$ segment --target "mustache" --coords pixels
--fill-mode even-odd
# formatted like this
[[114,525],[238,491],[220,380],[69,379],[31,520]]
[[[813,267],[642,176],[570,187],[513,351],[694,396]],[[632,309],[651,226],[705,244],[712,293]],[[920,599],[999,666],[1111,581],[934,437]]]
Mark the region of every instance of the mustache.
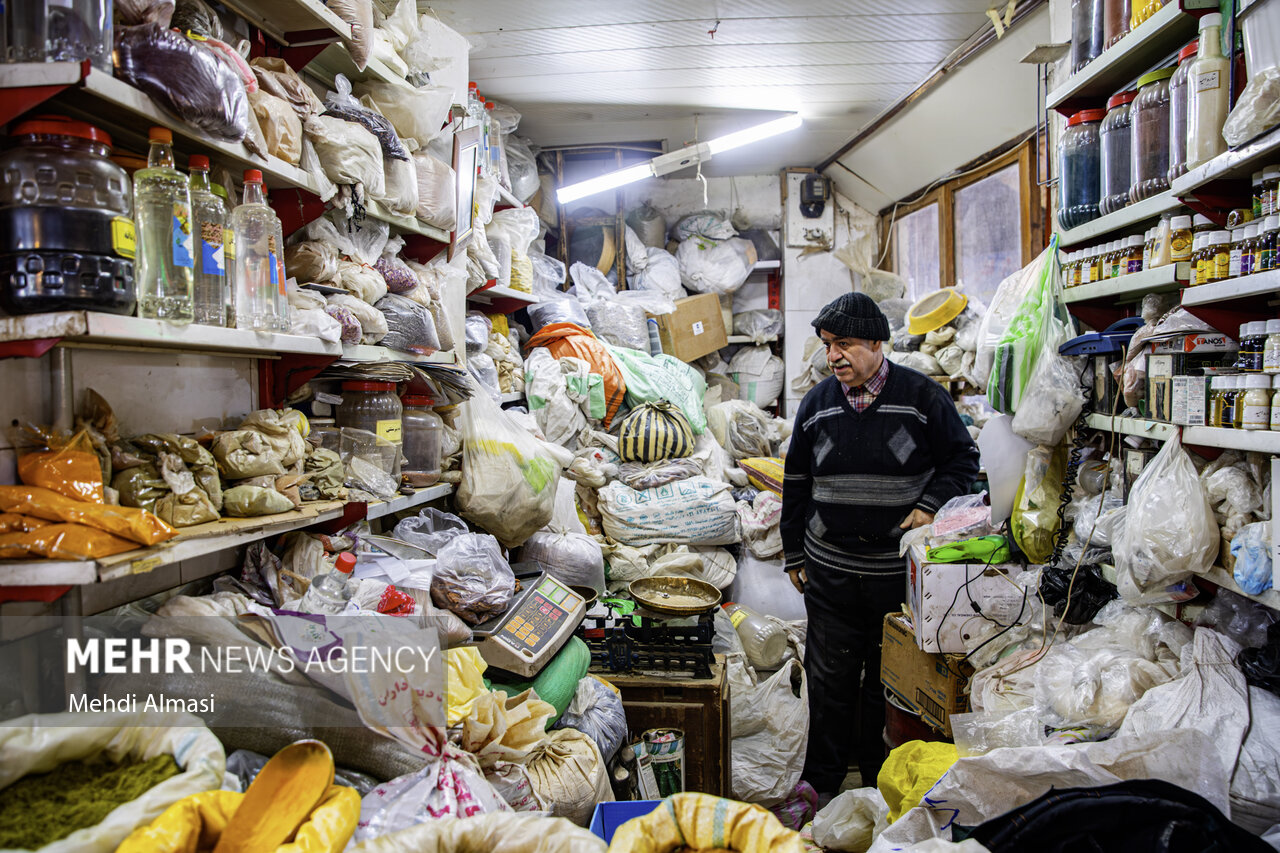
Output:
[[831,364],[832,369],[844,368],[845,367],[851,368],[852,366],[847,360],[841,359],[841,360]]

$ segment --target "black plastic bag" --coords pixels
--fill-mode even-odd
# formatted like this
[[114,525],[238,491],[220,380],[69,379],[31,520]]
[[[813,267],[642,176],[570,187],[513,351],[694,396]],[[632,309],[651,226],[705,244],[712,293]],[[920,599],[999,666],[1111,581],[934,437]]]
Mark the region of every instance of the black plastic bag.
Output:
[[[1062,617],[1065,609],[1064,621],[1071,624],[1087,624],[1109,602],[1118,596],[1116,587],[1103,578],[1100,567],[1096,565],[1082,565],[1076,575],[1073,586],[1070,578],[1075,568],[1046,568],[1042,575],[1039,588],[1045,604],[1053,606],[1055,615]],[[1068,602],[1068,588],[1071,594]]]

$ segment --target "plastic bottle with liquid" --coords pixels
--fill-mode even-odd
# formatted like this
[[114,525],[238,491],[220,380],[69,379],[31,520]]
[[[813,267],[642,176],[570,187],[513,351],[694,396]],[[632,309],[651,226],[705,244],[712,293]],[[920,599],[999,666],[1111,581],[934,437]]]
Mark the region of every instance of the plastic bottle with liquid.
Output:
[[206,156],[195,155],[189,158],[190,188],[196,247],[193,297],[195,322],[206,325],[225,326],[227,319],[226,306],[230,298],[224,244],[224,231],[226,224],[226,212],[222,199],[213,193],[209,178],[209,160]]
[[136,274],[139,316],[186,324],[193,319],[193,277],[195,261],[190,187],[187,178],[175,168],[172,147],[172,133],[167,128],[151,127],[147,168],[136,171],[134,178],[135,222],[138,242]]
[[326,614],[335,615],[343,613],[351,597],[348,581],[356,563],[356,556],[348,551],[338,555],[334,569],[316,576],[311,582],[298,607],[301,612],[316,614]]
[[279,256],[283,249],[278,243],[280,228],[278,218],[266,203],[261,171],[251,168],[244,173],[245,185],[243,202],[232,211],[231,222],[235,244],[235,293],[236,328],[275,332],[278,328],[276,300],[281,285]]
[[787,638],[785,632],[778,624],[767,619],[747,607],[728,601],[723,606],[743,644],[748,662],[755,668],[770,670],[778,667],[787,651]]

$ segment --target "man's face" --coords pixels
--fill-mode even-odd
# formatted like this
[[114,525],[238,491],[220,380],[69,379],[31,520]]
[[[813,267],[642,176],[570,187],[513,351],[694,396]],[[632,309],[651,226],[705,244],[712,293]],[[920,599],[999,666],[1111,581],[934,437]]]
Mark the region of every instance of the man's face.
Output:
[[879,368],[883,356],[880,342],[839,336],[825,330],[820,330],[819,335],[825,346],[828,363],[838,380],[848,386],[857,386],[866,382]]

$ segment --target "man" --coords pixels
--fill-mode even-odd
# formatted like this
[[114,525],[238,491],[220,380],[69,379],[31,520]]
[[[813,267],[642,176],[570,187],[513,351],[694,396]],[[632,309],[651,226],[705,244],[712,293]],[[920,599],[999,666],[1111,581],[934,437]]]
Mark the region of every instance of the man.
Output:
[[896,611],[905,596],[905,560],[898,555],[899,540],[906,530],[931,523],[934,514],[946,501],[969,490],[979,468],[977,449],[944,388],[919,372],[889,362],[880,346],[890,336],[887,318],[864,293],[846,293],[824,307],[813,322],[834,373],[809,391],[799,406],[785,466],[781,528],[787,574],[804,597],[808,620],[805,665],[809,689],[810,732],[803,776],[818,792],[822,806],[838,791],[852,758],[856,758],[864,786],[874,786],[883,760],[884,699],[880,679],[880,646],[884,614]]

